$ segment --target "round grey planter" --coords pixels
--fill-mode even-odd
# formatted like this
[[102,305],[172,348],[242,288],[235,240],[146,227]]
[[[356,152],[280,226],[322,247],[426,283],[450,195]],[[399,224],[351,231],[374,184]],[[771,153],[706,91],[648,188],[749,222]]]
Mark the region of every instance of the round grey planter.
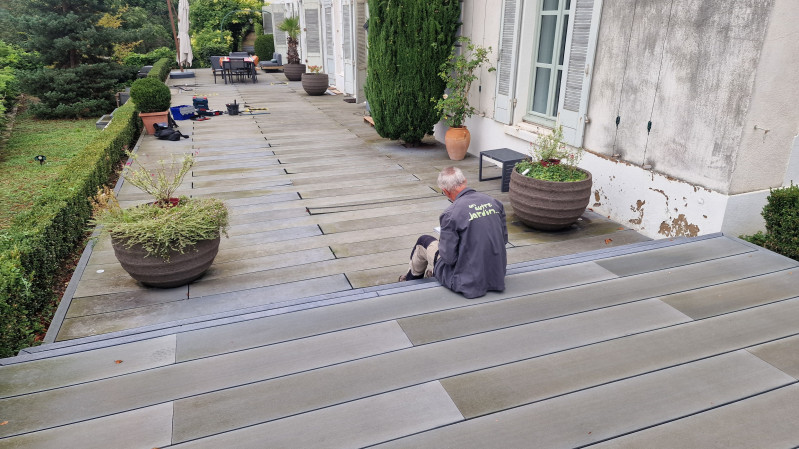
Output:
[[560,230],[573,224],[584,212],[590,200],[592,181],[592,174],[586,170],[578,169],[588,175],[585,180],[574,182],[556,182],[530,178],[520,174],[514,169],[511,175],[509,190],[510,201],[516,217],[525,224],[533,228],[546,231]]
[[293,81],[301,81],[302,74],[306,72],[306,64],[284,64],[284,74],[288,80]]
[[323,73],[303,73],[301,79],[303,88],[308,95],[314,96],[323,95],[329,87],[329,78],[327,74]]
[[190,249],[182,254],[175,251],[170,253],[169,262],[155,256],[145,257],[146,253],[138,244],[126,249],[124,243],[112,237],[112,245],[116,256],[123,268],[129,273],[131,277],[145,285],[161,288],[171,288],[187,284],[201,277],[211,265],[219,249],[220,238],[198,242],[194,249]]

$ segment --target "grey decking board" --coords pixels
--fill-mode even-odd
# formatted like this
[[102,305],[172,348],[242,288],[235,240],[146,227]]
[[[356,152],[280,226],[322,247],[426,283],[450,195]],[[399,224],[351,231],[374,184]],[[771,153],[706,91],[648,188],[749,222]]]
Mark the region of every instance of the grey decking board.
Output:
[[227,302],[212,298],[201,298],[201,292],[187,300],[160,304],[90,316],[66,319],[63,324],[58,336],[58,340],[69,339],[172,321],[249,307],[301,297],[311,296],[350,289],[350,285],[343,275],[331,275],[293,282],[272,284],[270,288],[261,290],[259,296],[243,295],[233,296]]
[[[627,324],[626,332],[639,332],[686,321],[687,317],[654,300],[555,320],[491,332],[388,353],[325,368],[186,399],[176,404],[176,432],[180,432],[182,415],[191,416],[192,424],[186,426],[194,431],[213,433],[228,430],[222,422],[208,423],[211,416],[225,415],[238,425],[251,425],[349,401],[457,374],[513,361],[519,359],[567,349],[621,336],[621,328],[607,325],[613,322],[623,322]],[[191,434],[185,438],[198,438],[202,434]],[[557,328],[564,332],[552,332]],[[202,428],[197,423],[206,423]]]
[[[415,344],[419,344],[444,338],[451,338],[502,326],[508,326],[523,322],[529,322],[619,304],[702,287],[712,283],[728,282],[754,272],[741,262],[746,255],[706,262],[699,267],[689,266],[614,279],[610,276],[599,282],[571,286],[563,289],[515,297],[504,300],[399,319],[400,324]],[[782,260],[772,258],[768,253],[759,253],[755,261],[760,270],[783,269],[785,264]],[[581,265],[570,265],[558,271],[544,270],[541,275],[558,276],[558,273],[583,267],[598,268],[589,262]]]
[[703,411],[716,405],[734,401],[791,383],[792,379],[744,351],[739,351],[626,380],[588,389],[538,403],[474,419],[393,442],[384,447],[432,447],[483,448],[487,447],[526,448],[533,442],[540,447],[578,447]]
[[[515,275],[506,279],[506,289],[503,293],[489,292],[485,297],[470,300],[443,288],[428,288],[423,291],[413,291],[355,302],[346,303],[239,323],[235,325],[213,328],[177,335],[181,348],[191,344],[193,357],[198,357],[253,344],[270,344],[302,337],[345,329],[351,327],[471,305],[518,296],[533,289],[540,291],[560,288],[575,283],[589,283],[608,278],[608,272],[586,264],[583,270],[577,271],[564,267],[546,273],[540,272]],[[232,340],[237,335],[250,335],[249,339],[230,346],[219,345],[215,342]]]
[[[770,305],[623,338],[534,359],[526,360],[499,367],[442,380],[461,411],[468,418],[515,407],[578,390],[713,356],[722,353],[734,351],[793,335],[797,332],[795,324],[799,318],[799,300],[790,300]],[[532,379],[529,373],[540,373]]]
[[598,263],[609,270],[621,276],[682,265],[689,263],[693,260],[705,260],[716,257],[722,257],[752,251],[752,249],[733,240],[720,238],[701,241],[693,245],[683,245],[667,248],[645,253],[617,258],[606,259]]
[[361,447],[459,421],[461,417],[437,381],[425,384],[416,386],[363,399],[334,407],[315,411],[264,424],[174,446],[176,447],[209,448],[230,447],[259,449],[266,447],[330,448],[335,447]]
[[795,336],[774,341],[761,345],[749,348],[749,352],[776,367],[791,376],[799,380],[799,336]]
[[53,358],[21,364],[0,367],[0,398],[20,395],[127,374],[175,363],[175,351],[176,339],[175,334],[154,339]]
[[599,449],[635,449],[639,448],[658,449],[674,448],[733,449],[768,448],[782,448],[795,447],[799,438],[799,427],[793,417],[799,415],[799,385],[793,384],[695,415],[647,429],[604,442],[592,447]]
[[0,427],[0,436],[14,435],[100,417],[207,392],[333,364],[411,346],[396,323],[388,322],[294,341],[278,346],[269,346],[156,368],[115,378],[105,379],[58,389],[0,400],[0,408],[16,419],[7,425]]
[[[678,293],[662,297],[662,300],[694,319],[699,319],[708,317],[793,297],[799,296],[799,269],[795,267],[776,272],[747,278],[720,285],[709,286],[701,289]],[[748,265],[755,256],[750,256],[749,260],[744,259],[743,263]]]
[[430,222],[430,228],[429,233],[434,235],[434,229],[439,222],[438,218],[443,211],[438,207],[431,210],[415,210],[411,213],[384,216],[350,220],[338,222],[321,224],[320,226],[323,232],[328,234],[374,228],[376,227],[401,226],[413,222]]
[[172,439],[172,403],[164,403],[140,409],[92,420],[0,440],[0,446],[7,448],[61,449],[70,448],[99,448],[132,449],[164,447],[170,444]]

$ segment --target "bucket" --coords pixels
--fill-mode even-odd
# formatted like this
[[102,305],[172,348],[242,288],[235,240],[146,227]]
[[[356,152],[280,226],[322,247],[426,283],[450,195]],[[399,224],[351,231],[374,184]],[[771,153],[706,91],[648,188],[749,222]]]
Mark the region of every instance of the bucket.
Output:
[[238,115],[239,113],[239,106],[234,99],[234,103],[230,104],[226,104],[228,114],[231,115]]

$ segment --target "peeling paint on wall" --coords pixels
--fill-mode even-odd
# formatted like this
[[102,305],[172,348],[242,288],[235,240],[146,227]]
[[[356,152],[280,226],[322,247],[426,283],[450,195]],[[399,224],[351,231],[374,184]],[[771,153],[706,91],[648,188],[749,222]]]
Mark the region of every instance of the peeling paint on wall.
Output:
[[629,220],[630,223],[636,225],[641,225],[643,220],[644,212],[643,207],[646,202],[638,199],[635,206],[630,207],[631,211],[639,213],[638,218]]
[[670,224],[665,221],[661,223],[658,233],[668,237],[678,237],[683,236],[690,237],[694,237],[698,235],[700,230],[698,226],[693,224],[689,224],[684,214],[680,214],[677,218],[672,219]]

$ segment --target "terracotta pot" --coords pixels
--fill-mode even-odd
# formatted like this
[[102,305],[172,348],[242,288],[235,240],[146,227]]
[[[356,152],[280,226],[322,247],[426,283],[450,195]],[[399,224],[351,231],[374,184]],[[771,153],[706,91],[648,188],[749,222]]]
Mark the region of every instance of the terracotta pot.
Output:
[[112,245],[116,256],[123,268],[129,273],[131,277],[145,285],[161,288],[170,288],[185,285],[201,277],[211,265],[218,251],[220,238],[198,242],[193,249],[189,249],[182,254],[176,251],[170,253],[168,262],[156,256],[146,256],[146,252],[138,244],[126,249],[122,241],[112,237]]
[[329,78],[327,74],[323,73],[303,73],[301,76],[302,85],[307,94],[313,96],[323,95],[329,87]]
[[140,112],[139,115],[143,122],[146,134],[154,134],[155,132],[153,125],[156,123],[168,123],[168,117],[169,111],[147,113]]
[[592,173],[581,169],[577,169],[587,174],[586,179],[574,182],[555,182],[531,178],[520,174],[514,169],[511,174],[509,190],[510,201],[516,218],[530,227],[541,230],[550,231],[563,229],[573,224],[584,212],[590,200],[592,181]]
[[465,125],[461,127],[452,127],[446,132],[445,139],[445,144],[450,160],[463,160],[470,144],[470,133]]
[[306,64],[284,64],[284,73],[286,77],[289,81],[301,81],[302,74],[306,72]]

